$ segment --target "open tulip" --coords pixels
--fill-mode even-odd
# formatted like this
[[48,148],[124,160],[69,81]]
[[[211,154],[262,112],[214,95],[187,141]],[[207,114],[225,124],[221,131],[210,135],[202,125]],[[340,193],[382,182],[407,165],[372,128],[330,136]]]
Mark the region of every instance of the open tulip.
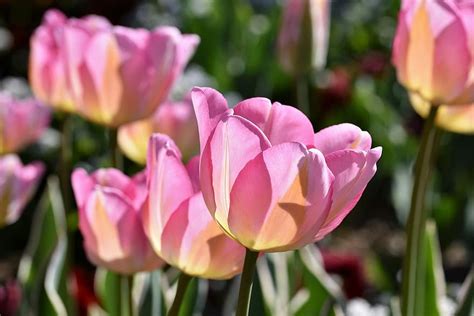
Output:
[[104,18],[93,15],[87,16],[81,19],[69,19],[61,12],[54,9],[49,9],[44,16],[42,24],[35,30],[30,43],[31,48],[29,60],[29,78],[34,93],[37,98],[56,109],[68,112],[76,112],[76,105],[72,98],[72,94],[66,72],[68,66],[65,54],[64,43],[65,43],[64,30],[67,25],[76,26],[80,24],[82,28],[93,32],[97,30],[111,28],[110,23]]
[[20,151],[22,149],[39,138],[50,122],[50,110],[34,99],[30,99],[18,100],[5,94],[0,94],[0,155],[2,154]]
[[199,158],[193,158],[186,167],[181,161],[181,153],[172,140],[165,135],[154,134],[150,140],[147,164],[149,199],[149,206],[143,215],[143,221],[146,232],[155,250],[165,261],[190,275],[213,279],[227,279],[241,272],[245,253],[244,248],[233,240],[227,237],[210,215],[205,204],[198,186],[198,166]]
[[13,223],[17,221],[26,205],[34,193],[42,175],[44,170],[43,164],[39,162],[35,162],[28,165],[23,165],[20,160],[16,155],[7,155],[0,158],[0,228]]
[[[436,125],[442,128],[452,132],[468,134],[474,134],[474,103],[470,104],[460,105],[440,105],[436,115]],[[418,95],[412,93],[410,96],[410,100],[413,107],[418,114],[426,118],[428,116],[430,108],[430,103],[426,101]]]
[[269,252],[295,249],[322,238],[338,226],[346,215],[353,209],[376,170],[376,163],[381,155],[381,148],[371,149],[371,136],[352,124],[343,124],[330,127],[315,134],[308,118],[296,108],[271,102],[264,98],[255,98],[242,101],[232,109],[228,108],[226,101],[221,94],[211,88],[193,88],[192,99],[198,123],[201,148],[200,173],[200,183],[206,205],[214,218],[227,234],[250,250]]
[[167,99],[169,91],[175,80],[180,74],[194,52],[199,40],[198,35],[182,35],[179,30],[173,27],[159,27],[151,31],[143,29],[133,29],[119,26],[91,28],[87,21],[78,20],[74,23],[70,23],[64,27],[64,46],[67,77],[75,106],[80,114],[86,118],[97,123],[111,127],[116,127],[120,125],[145,118],[151,115],[161,103]]
[[325,66],[327,55],[329,38],[330,16],[330,0],[288,0],[284,9],[280,32],[278,40],[278,49],[280,62],[286,71],[296,76],[306,73],[313,69],[318,69]]
[[97,265],[122,274],[132,274],[137,272],[154,270],[164,263],[154,252],[143,230],[141,218],[147,195],[145,173],[140,173],[130,179],[120,171],[115,169],[101,169],[89,175],[84,169],[76,169],[72,176],[72,184],[79,211],[79,227],[84,238],[84,247],[90,261]]
[[400,11],[396,35],[393,45],[393,63],[397,70],[398,79],[407,89],[433,104],[437,105],[468,104],[474,102],[474,5],[472,1],[458,0],[443,1],[439,0],[404,0]]
[[138,163],[142,164],[146,163],[148,140],[153,133],[161,133],[170,136],[174,141],[183,154],[185,161],[198,152],[199,148],[197,125],[192,105],[191,100],[188,98],[180,102],[175,102],[169,101],[162,104],[150,118],[128,124],[120,127],[118,133],[118,142],[121,149],[128,157]]

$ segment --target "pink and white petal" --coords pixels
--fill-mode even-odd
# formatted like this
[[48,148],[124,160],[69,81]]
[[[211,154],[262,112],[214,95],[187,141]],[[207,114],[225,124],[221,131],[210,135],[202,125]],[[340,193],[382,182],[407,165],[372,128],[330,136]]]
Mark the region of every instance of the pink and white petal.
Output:
[[252,249],[262,251],[283,251],[295,248],[312,241],[310,237],[314,237],[314,230],[320,226],[326,217],[331,196],[331,186],[333,177],[321,153],[314,150],[310,152],[302,145],[298,143],[284,143],[266,150],[246,165],[238,177],[232,191],[231,210],[229,214],[229,224],[232,233],[239,242]]
[[194,87],[191,93],[192,102],[197,120],[200,140],[200,149],[202,154],[210,136],[220,120],[228,114],[229,110],[227,102],[222,94],[215,90],[210,88],[206,88]]
[[270,100],[263,98],[251,98],[243,101],[237,104],[234,110],[235,115],[241,116],[249,120],[259,127],[268,138],[272,145],[276,145],[286,142],[299,142],[308,146],[313,145],[313,137],[314,131],[310,120],[299,110],[293,107],[276,103],[271,104]]
[[177,149],[171,139],[165,135],[155,134],[150,139],[147,164],[147,175],[149,198],[149,202],[147,210],[143,215],[143,222],[146,232],[152,243],[155,250],[159,252],[161,246],[160,237],[164,226],[173,212],[185,200],[194,194],[193,186],[186,169],[177,153]]
[[199,169],[200,156],[196,156],[192,158],[191,158],[187,164],[186,167],[187,170],[193,185],[194,191],[196,192],[200,191]]
[[371,144],[371,138],[369,134],[353,124],[347,123],[341,123],[343,124],[334,125],[321,130],[314,135],[314,146],[325,155],[341,150],[350,149],[356,149],[364,151],[370,150]]
[[[261,152],[271,146],[268,140],[258,127],[249,121],[239,116],[229,116],[218,123],[205,148],[201,161],[200,171],[201,187],[207,205],[212,215],[225,230],[227,230],[227,217],[230,205],[230,192],[237,176],[247,163],[254,158]],[[212,181],[212,185],[209,189],[209,181],[208,176],[211,176]],[[207,200],[211,200],[209,204]],[[212,208],[215,204],[215,209]]]
[[79,209],[84,207],[94,188],[97,183],[93,177],[88,175],[88,174],[83,168],[79,168],[74,170],[71,177],[71,182],[75,197],[76,203]]
[[316,236],[316,239],[320,239],[336,228],[354,207],[359,200],[368,183],[375,174],[377,169],[376,162],[380,159],[382,152],[382,148],[378,147],[366,153],[358,151],[350,150],[339,151],[326,156],[326,159],[329,167],[335,175],[333,201],[330,212],[323,226]]

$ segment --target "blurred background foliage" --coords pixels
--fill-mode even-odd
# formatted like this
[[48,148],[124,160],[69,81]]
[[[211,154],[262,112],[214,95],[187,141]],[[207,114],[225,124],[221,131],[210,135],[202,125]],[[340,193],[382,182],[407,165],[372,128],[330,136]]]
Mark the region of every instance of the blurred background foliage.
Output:
[[[333,0],[332,5],[330,39],[327,69],[312,74],[310,82],[311,119],[316,130],[341,122],[351,122],[370,132],[375,145],[383,147],[383,156],[379,164],[379,171],[355,209],[333,234],[319,244],[328,272],[337,273],[345,282],[345,292],[351,296],[362,296],[370,300],[387,302],[387,293],[396,293],[404,244],[403,226],[407,216],[411,191],[411,169],[418,146],[422,120],[411,108],[405,90],[398,84],[390,62],[391,47],[399,5],[399,1],[371,0]],[[261,96],[296,106],[296,82],[283,72],[277,60],[276,45],[283,1],[277,0],[7,0],[0,0],[0,86],[19,95],[29,94],[26,82],[28,67],[29,37],[48,8],[55,7],[72,16],[103,14],[115,24],[148,28],[166,24],[177,25],[184,33],[197,33],[201,38],[201,43],[185,74],[174,89],[173,97],[183,96],[193,85],[212,86],[225,93],[231,104],[248,97]],[[474,258],[474,139],[470,136],[447,133],[443,135],[429,200],[438,229],[447,283],[461,283],[465,277]],[[45,181],[19,222],[0,231],[0,281],[16,275],[16,268],[34,225],[33,216],[46,185]],[[73,124],[73,162],[95,168],[104,164],[106,157],[106,141],[104,129],[74,117]],[[43,140],[22,152],[24,162],[36,159],[46,161],[52,171],[57,162],[59,135],[56,131],[61,120],[57,117]],[[86,270],[90,268],[82,252],[80,237],[77,232],[75,258]],[[67,219],[69,229],[74,235],[77,219],[71,214]],[[126,160],[127,174],[140,169],[131,162]]]

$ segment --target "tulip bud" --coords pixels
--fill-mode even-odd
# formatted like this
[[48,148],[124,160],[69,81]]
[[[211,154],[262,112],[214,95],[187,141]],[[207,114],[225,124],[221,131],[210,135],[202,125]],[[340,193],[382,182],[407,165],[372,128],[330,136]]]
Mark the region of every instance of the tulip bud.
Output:
[[163,262],[154,252],[143,230],[141,218],[147,195],[145,174],[141,173],[131,179],[118,170],[114,169],[100,169],[89,176],[84,169],[76,169],[72,176],[72,184],[79,211],[79,227],[84,238],[84,247],[90,262],[121,274],[131,274],[142,271],[151,271],[161,266]]
[[35,162],[28,165],[23,165],[18,157],[14,155],[7,155],[0,158],[0,228],[13,223],[17,221],[26,205],[33,195],[39,182],[44,170],[43,164],[39,162]]
[[299,76],[309,72],[314,69],[320,69],[324,67],[326,63],[329,39],[330,17],[330,0],[288,0],[283,13],[283,17],[278,42],[278,49],[280,62],[285,70],[289,73],[295,76]]
[[197,124],[191,102],[189,98],[179,102],[173,102],[169,101],[162,104],[150,118],[125,125],[119,128],[118,137],[118,142],[121,149],[129,158],[138,163],[142,164],[146,164],[147,149],[149,137],[154,133],[159,133],[168,135],[177,145],[183,154],[185,161],[198,152],[199,144],[197,128]]
[[376,163],[381,155],[381,148],[371,148],[371,136],[352,124],[343,124],[329,127],[315,134],[310,121],[304,114],[295,108],[276,103],[264,98],[254,98],[242,101],[230,110],[223,95],[210,88],[193,88],[192,99],[197,118],[201,144],[200,183],[205,202],[212,216],[225,232],[248,249],[267,252],[285,251],[298,248],[322,238],[336,228],[354,207],[376,170]]
[[434,105],[468,104],[474,102],[474,6],[472,2],[451,0],[447,1],[435,0],[425,0],[413,1],[404,0],[400,11],[396,35],[394,40],[392,61],[396,69],[399,82],[405,86],[408,90]]
[[204,202],[202,195],[197,186],[198,179],[192,179],[197,176],[198,156],[191,160],[187,167],[182,164],[180,151],[168,136],[160,134],[154,134],[150,139],[147,164],[148,176],[149,206],[143,216],[144,228],[155,250],[164,260],[188,274],[200,277],[214,279],[228,279],[242,271],[245,249],[236,242],[226,236],[210,215]]
[[10,153],[19,151],[39,138],[50,122],[50,113],[48,109],[37,101],[32,99],[18,100],[4,94],[0,94],[0,154]]

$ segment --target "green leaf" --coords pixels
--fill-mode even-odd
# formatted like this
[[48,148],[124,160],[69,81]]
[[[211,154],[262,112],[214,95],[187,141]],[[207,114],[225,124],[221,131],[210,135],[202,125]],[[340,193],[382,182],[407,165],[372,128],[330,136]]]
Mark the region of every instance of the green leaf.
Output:
[[[319,252],[315,245],[309,245],[304,248],[298,250],[299,255],[303,264],[303,283],[305,288],[301,290],[300,294],[296,294],[291,303],[294,306],[291,311],[293,315],[336,315],[340,314],[339,308],[334,304],[341,301],[345,298],[339,286],[325,271],[321,265],[318,255]],[[296,299],[299,295],[301,302],[297,302]],[[303,301],[304,295],[308,298]]]
[[67,237],[65,215],[57,178],[51,177],[48,181],[48,187],[39,204],[39,208],[34,218],[31,236],[25,252],[20,262],[18,276],[23,288],[24,302],[21,313],[38,313],[46,315],[73,315],[73,304],[67,289],[67,277],[68,267],[66,263],[67,245]]
[[425,268],[426,275],[425,292],[424,304],[425,308],[425,315],[442,316],[440,305],[441,299],[446,295],[446,288],[442,266],[441,254],[436,226],[433,221],[427,221],[424,237],[424,251],[426,255]]
[[120,275],[102,268],[98,267],[96,271],[95,282],[95,289],[105,311],[108,312],[109,316],[120,316],[120,288],[121,290],[120,281],[121,283]]
[[142,297],[140,301],[139,308],[139,316],[160,315],[164,315],[165,313],[164,299],[160,284],[161,283],[162,273],[160,270],[156,270],[147,274]]
[[460,291],[459,299],[458,300],[459,304],[455,314],[455,316],[469,316],[474,315],[474,267],[473,265],[469,274],[464,282]]

